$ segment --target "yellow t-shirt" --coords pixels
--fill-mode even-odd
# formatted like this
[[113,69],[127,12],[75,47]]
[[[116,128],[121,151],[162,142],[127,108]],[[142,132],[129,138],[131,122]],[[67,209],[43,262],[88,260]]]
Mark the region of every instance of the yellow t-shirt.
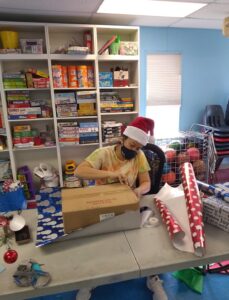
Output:
[[[138,174],[149,171],[150,169],[149,165],[143,151],[139,150],[135,158],[130,160],[119,160],[116,154],[115,150],[115,146],[108,146],[96,150],[89,155],[85,160],[90,163],[92,167],[99,170],[112,171],[120,170],[127,176],[130,186],[133,187],[137,178]],[[96,180],[96,184],[105,184],[109,183],[118,182],[118,179],[112,179],[100,179]]]

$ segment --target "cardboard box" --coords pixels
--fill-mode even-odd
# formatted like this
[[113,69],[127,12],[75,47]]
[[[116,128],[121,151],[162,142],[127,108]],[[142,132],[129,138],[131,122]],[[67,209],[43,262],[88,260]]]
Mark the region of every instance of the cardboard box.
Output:
[[134,211],[138,210],[139,206],[139,200],[131,189],[130,187],[118,183],[116,184],[104,185],[87,188],[69,189],[62,189],[62,208],[64,224],[64,229],[67,234],[77,229],[83,228],[90,225],[98,223],[107,219],[111,218],[129,211]]

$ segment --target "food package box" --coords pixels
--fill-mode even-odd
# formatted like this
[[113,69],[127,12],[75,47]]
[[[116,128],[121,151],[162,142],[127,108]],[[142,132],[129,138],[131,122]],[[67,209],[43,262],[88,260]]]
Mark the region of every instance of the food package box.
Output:
[[129,41],[121,41],[120,44],[120,55],[138,55],[138,44],[137,42]]
[[113,76],[112,72],[99,72],[99,86],[102,87],[113,87]]
[[227,202],[215,196],[211,196],[207,198],[203,198],[203,214],[204,220],[205,222],[213,225],[227,232],[229,232],[229,202]]
[[136,211],[139,207],[139,201],[137,197],[130,187],[119,183],[103,185],[86,188],[70,189],[62,189],[62,208],[65,233],[69,233],[75,230],[86,227],[90,225],[98,223],[129,211]]

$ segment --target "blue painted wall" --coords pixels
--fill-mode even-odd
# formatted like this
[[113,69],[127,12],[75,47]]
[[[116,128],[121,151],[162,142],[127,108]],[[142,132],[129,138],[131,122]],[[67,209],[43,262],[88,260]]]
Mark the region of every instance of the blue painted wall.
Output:
[[140,76],[141,84],[141,102],[140,112],[144,116],[146,105],[146,58],[148,54],[157,53],[180,53],[182,56],[182,102],[180,118],[180,130],[186,130],[190,128],[191,124],[201,122],[203,111],[207,104],[221,104],[225,110],[229,97],[229,38],[224,37],[221,30],[195,29],[165,28],[140,27],[140,34],[141,56],[141,72]]

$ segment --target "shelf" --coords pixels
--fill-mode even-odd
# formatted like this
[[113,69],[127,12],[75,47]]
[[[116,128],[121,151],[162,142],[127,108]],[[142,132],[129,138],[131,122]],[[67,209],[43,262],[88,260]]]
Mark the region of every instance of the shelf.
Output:
[[27,151],[40,150],[55,149],[56,147],[56,145],[52,145],[54,146],[35,146],[31,147],[19,148],[13,148],[13,151]]
[[16,88],[12,89],[4,89],[4,91],[43,91],[50,90],[50,88]]
[[100,87],[100,90],[104,90],[108,89],[106,90],[115,89],[120,90],[125,89],[123,90],[128,89],[126,90],[131,89],[136,89],[140,88],[136,85],[137,86],[133,86],[121,87]]
[[46,54],[0,54],[0,60],[4,61],[21,60],[46,60],[48,59],[48,55]]
[[83,90],[94,90],[97,88],[95,87],[86,87],[84,88],[54,88],[53,87],[54,91],[59,90],[80,90],[78,91]]
[[99,61],[137,61],[139,60],[139,56],[123,55],[99,55],[98,58]]
[[34,119],[23,119],[11,120],[7,120],[10,122],[29,122],[27,121],[31,122],[44,121],[50,121],[54,119],[52,118],[38,118]]
[[50,56],[51,60],[66,61],[94,61],[96,57],[94,54],[81,55],[77,54],[76,55],[64,54],[50,54]]
[[55,119],[60,120],[68,120],[83,119],[93,119],[98,118],[97,114],[96,116],[85,116],[71,117],[58,117]]
[[132,111],[130,112],[121,112],[107,113],[101,113],[101,116],[114,115],[125,115],[134,114],[138,114],[138,112],[136,111]]
[[90,143],[86,144],[82,144],[68,145],[61,145],[60,143],[60,148],[76,147],[80,147],[91,146],[97,146],[100,144],[98,143]]
[[[72,158],[78,161],[82,161],[89,153],[103,145],[108,145],[114,143],[102,143],[102,122],[106,120],[111,120],[118,123],[124,123],[131,122],[138,114],[140,94],[139,72],[140,60],[140,54],[134,55],[108,55],[108,51],[100,55],[98,53],[99,49],[114,35],[119,35],[122,41],[130,41],[135,42],[139,45],[139,26],[116,26],[108,25],[47,23],[7,22],[1,21],[1,28],[10,29],[19,33],[19,37],[25,39],[43,39],[43,54],[10,53],[4,54],[0,53],[0,80],[2,107],[3,118],[5,122],[6,132],[4,139],[11,141],[9,149],[3,149],[1,158],[6,157],[10,160],[13,177],[16,181],[17,175],[17,168],[26,164],[32,170],[37,163],[44,162],[49,163],[59,172],[60,186],[63,187],[63,164],[67,159]],[[94,111],[97,115],[80,115],[73,117],[57,117],[57,109],[55,101],[56,94],[61,93],[74,93],[75,96],[79,91],[96,93],[96,108]],[[30,95],[30,100],[43,100],[52,110],[53,117],[42,118],[40,113],[39,118],[27,119],[8,119],[15,117],[8,114],[8,105],[7,95],[11,92],[17,94],[23,92]],[[98,124],[98,135],[97,142],[86,144],[64,145],[59,142],[59,135],[58,137],[60,123],[73,123],[74,121],[78,127],[80,123],[92,123],[94,122]],[[47,73],[50,79],[49,88],[31,88],[21,87],[4,89],[3,84],[3,73],[16,73],[22,70],[28,70],[28,68],[35,68]],[[35,129],[39,132],[44,132],[51,130],[55,136],[53,139],[54,145],[46,147],[42,146],[27,147],[32,144],[22,144],[22,148],[12,147],[12,129],[17,125],[30,125],[31,130]],[[81,65],[92,66],[94,70],[94,74],[91,72],[67,73],[67,77],[72,76],[72,80],[78,79],[80,81],[80,76],[89,78],[95,86],[91,87],[72,87],[54,88],[53,81],[53,70],[52,66],[56,64],[64,66],[72,65],[76,66]],[[136,111],[123,112],[104,110],[102,114],[100,104],[102,92],[106,93],[107,91],[120,94],[120,97],[132,98],[135,106],[127,107]],[[118,66],[129,69],[129,82],[130,86],[120,87],[99,87],[99,72],[107,72]],[[83,43],[86,31],[90,31],[91,39],[89,46],[91,50],[91,54],[57,54],[57,50],[68,44],[74,39],[83,46]],[[65,111],[70,111],[71,107],[66,103]],[[63,77],[66,82],[65,67],[63,69]],[[61,80],[61,76],[57,73],[55,76]],[[69,86],[66,84],[54,85],[57,86]],[[73,134],[78,135],[77,131],[72,130]],[[45,151],[32,152],[39,150],[51,150],[44,152]],[[21,99],[16,97],[15,102]],[[10,87],[10,85],[5,85],[5,87]],[[27,151],[25,155],[22,151]]]

